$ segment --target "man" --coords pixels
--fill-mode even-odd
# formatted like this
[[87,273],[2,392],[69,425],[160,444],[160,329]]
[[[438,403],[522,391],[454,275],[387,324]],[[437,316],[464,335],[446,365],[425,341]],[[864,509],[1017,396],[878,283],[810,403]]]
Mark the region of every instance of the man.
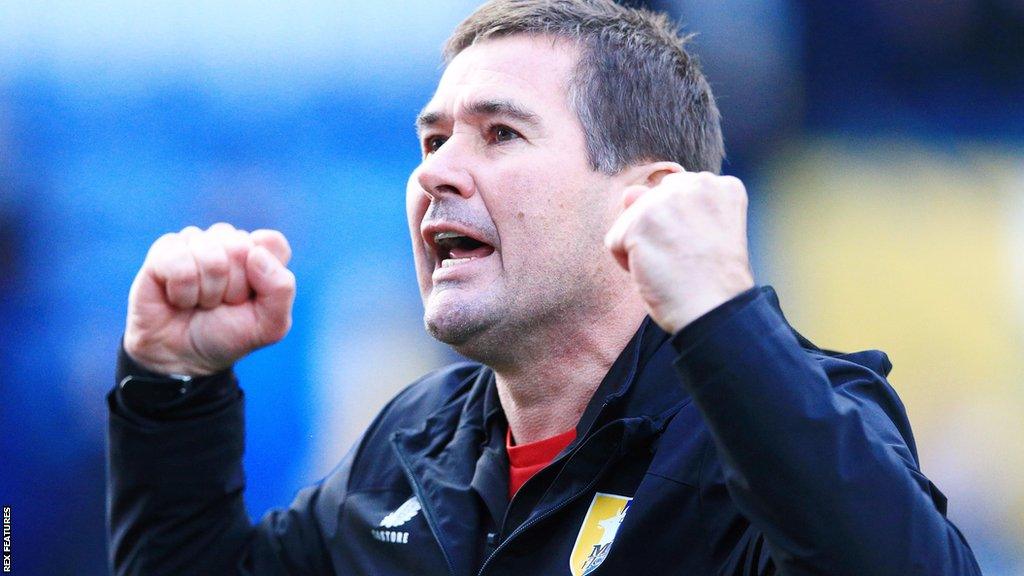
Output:
[[978,574],[966,541],[945,518],[945,499],[920,471],[909,425],[899,400],[884,379],[890,364],[880,351],[842,355],[819,350],[786,325],[771,289],[755,287],[747,258],[745,188],[736,178],[717,176],[723,154],[718,113],[706,81],[665,19],[600,0],[494,0],[479,9],[457,28],[446,48],[447,69],[417,121],[424,159],[408,181],[407,212],[427,331],[472,360],[426,375],[392,400],[330,477],[300,493],[292,505],[251,526],[242,504],[242,404],[230,367],[251,350],[280,340],[289,328],[295,280],[286,267],[290,252],[284,236],[271,230],[248,233],[223,224],[166,235],[153,245],[132,287],[118,386],[109,397],[111,554],[115,572],[153,574],[789,574]]

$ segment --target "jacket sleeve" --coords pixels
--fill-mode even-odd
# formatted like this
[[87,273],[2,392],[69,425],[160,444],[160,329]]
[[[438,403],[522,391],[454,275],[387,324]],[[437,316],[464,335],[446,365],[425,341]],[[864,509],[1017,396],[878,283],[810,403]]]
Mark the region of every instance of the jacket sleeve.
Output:
[[954,576],[981,574],[967,541],[945,516],[945,499],[920,471],[903,405],[883,377],[860,363],[806,351],[775,305],[771,289],[760,289],[742,296],[703,317],[694,331],[684,330],[672,341],[680,353],[675,366],[707,423],[719,457],[729,494],[754,531],[741,538],[748,549],[735,551],[742,574],[828,575]]
[[116,388],[107,396],[110,410],[108,433],[108,511],[110,560],[113,574],[186,574],[259,575],[331,573],[330,561],[321,532],[325,520],[334,517],[343,498],[355,449],[324,482],[302,490],[288,509],[271,512],[254,527],[243,505],[244,477],[242,467],[244,440],[243,397],[229,373],[230,382],[212,383],[217,386],[235,387],[229,401],[215,404],[212,411],[195,404],[188,409],[188,418],[164,419],[143,416],[127,406]]

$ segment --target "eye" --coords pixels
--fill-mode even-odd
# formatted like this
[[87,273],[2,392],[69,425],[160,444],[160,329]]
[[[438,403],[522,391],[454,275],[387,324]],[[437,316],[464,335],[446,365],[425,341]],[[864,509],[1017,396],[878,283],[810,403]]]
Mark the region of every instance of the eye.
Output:
[[427,154],[435,152],[444,144],[448,137],[437,135],[429,136],[424,139],[424,149]]
[[496,125],[491,127],[490,131],[495,141],[501,143],[510,141],[516,139],[521,138],[520,134],[514,130],[504,125]]

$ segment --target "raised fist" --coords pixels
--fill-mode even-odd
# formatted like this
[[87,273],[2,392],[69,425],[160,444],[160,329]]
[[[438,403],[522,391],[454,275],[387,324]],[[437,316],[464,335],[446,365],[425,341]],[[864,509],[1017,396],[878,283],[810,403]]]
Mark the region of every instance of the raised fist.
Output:
[[656,186],[630,186],[623,191],[624,210],[606,235],[605,242],[620,265],[629,272],[653,320],[669,333],[675,333],[704,314],[754,286],[748,253],[746,219],[747,197],[744,185],[736,177],[680,171],[665,175]]
[[243,231],[219,222],[204,231],[194,226],[160,237],[151,247],[131,287],[124,340],[125,351],[138,363],[155,372],[196,376],[208,375],[226,368],[253,350],[280,341],[290,329],[296,277],[286,267],[291,255],[289,244],[281,233],[272,230]]

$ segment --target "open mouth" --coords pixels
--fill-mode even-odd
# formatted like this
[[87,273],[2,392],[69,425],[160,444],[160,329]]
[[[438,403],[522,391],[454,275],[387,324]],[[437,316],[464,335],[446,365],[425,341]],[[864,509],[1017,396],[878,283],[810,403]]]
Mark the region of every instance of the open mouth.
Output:
[[487,257],[494,252],[494,247],[486,243],[453,231],[445,231],[434,234],[433,241],[441,268],[445,268],[468,262],[474,259]]

